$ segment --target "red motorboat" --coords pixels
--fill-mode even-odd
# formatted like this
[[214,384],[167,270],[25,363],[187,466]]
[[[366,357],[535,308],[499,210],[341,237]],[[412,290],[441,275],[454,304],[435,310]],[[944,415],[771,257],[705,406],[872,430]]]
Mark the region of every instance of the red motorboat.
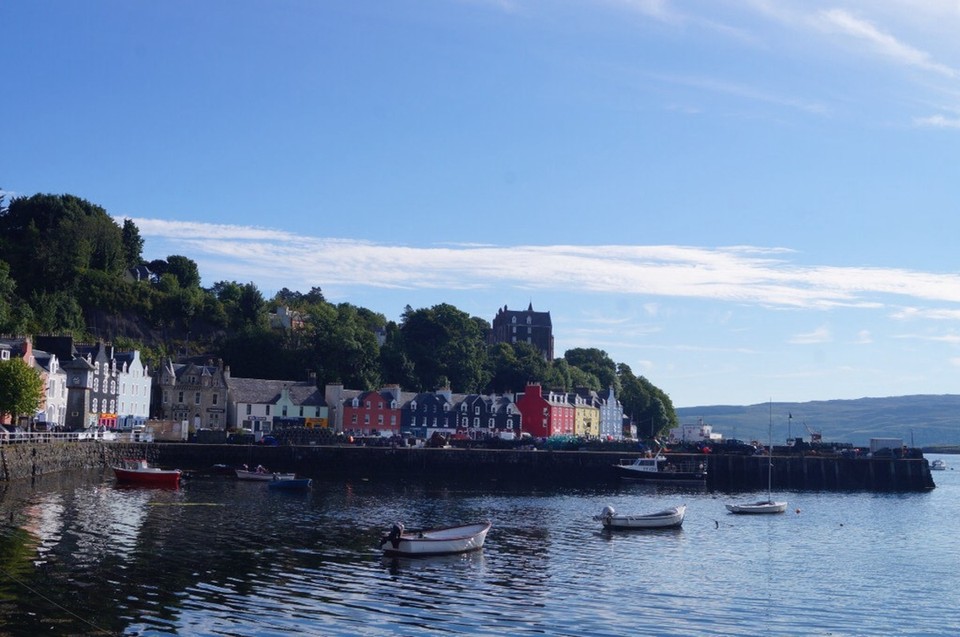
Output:
[[122,466],[113,466],[118,483],[137,485],[168,487],[174,488],[178,487],[182,471],[178,469],[162,469],[149,466],[145,459],[124,459]]

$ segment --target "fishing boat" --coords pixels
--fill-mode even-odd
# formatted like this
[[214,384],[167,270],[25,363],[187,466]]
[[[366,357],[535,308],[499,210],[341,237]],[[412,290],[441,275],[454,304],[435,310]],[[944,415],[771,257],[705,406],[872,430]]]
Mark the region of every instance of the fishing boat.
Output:
[[617,514],[613,507],[608,504],[599,515],[594,516],[594,520],[600,521],[605,529],[663,529],[680,528],[684,519],[686,506],[682,505],[668,508],[654,513],[637,515],[629,515]]
[[112,467],[118,483],[178,488],[182,472],[178,469],[165,469],[149,466],[145,459],[123,459],[121,465]]
[[293,479],[296,477],[294,473],[284,473],[272,472],[260,465],[252,471],[247,468],[233,470],[236,476],[239,480],[254,481],[272,481],[278,477],[281,479]]
[[674,483],[705,484],[707,477],[706,463],[700,460],[681,462],[677,463],[665,457],[658,450],[657,455],[650,457],[641,457],[621,460],[614,468],[618,476],[625,480],[664,483]]
[[737,514],[771,514],[782,513],[786,511],[787,501],[775,501],[772,497],[772,405],[771,402],[770,411],[770,419],[768,427],[768,431],[769,443],[767,447],[768,480],[767,489],[767,499],[749,503],[731,504],[725,504],[726,508],[732,513]]
[[312,484],[312,480],[308,478],[280,477],[279,473],[267,484],[270,489],[298,491],[308,490]]
[[381,537],[379,546],[386,556],[403,556],[408,557],[444,555],[462,553],[481,549],[491,525],[490,521],[450,527],[416,530],[406,530],[401,522],[395,522],[389,533]]

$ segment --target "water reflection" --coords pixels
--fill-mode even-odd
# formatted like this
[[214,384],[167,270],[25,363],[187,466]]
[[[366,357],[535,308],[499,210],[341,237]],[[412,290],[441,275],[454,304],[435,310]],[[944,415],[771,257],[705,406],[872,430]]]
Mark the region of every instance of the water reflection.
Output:
[[[920,495],[789,494],[802,513],[749,519],[725,514],[724,499],[702,492],[624,487],[550,490],[497,487],[326,482],[297,498],[268,490],[265,485],[217,479],[193,481],[177,491],[115,489],[110,476],[87,474],[3,489],[0,506],[6,524],[0,536],[0,559],[9,578],[0,581],[0,619],[9,634],[88,634],[98,627],[120,634],[291,635],[472,634],[476,635],[759,634],[784,635],[896,631],[905,616],[918,634],[950,634],[928,617],[949,616],[957,571],[942,557],[960,549],[954,521],[960,516],[960,483]],[[494,524],[481,551],[454,556],[385,559],[376,547],[378,538],[398,518],[409,526],[443,526],[467,520],[488,519]],[[622,511],[654,510],[683,502],[689,506],[682,529],[608,531],[591,518],[607,503]],[[943,586],[930,588],[927,573],[934,573]]]

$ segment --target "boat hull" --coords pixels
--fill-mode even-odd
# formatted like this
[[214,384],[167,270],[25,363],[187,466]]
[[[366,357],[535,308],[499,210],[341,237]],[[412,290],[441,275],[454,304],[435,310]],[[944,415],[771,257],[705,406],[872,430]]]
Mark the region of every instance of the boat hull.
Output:
[[742,504],[728,504],[724,506],[732,513],[739,514],[771,514],[784,513],[788,503],[775,501],[763,501],[759,502]]
[[266,482],[273,481],[275,478],[283,480],[290,480],[295,479],[295,474],[291,473],[279,473],[263,472],[249,471],[237,469],[235,472],[236,477],[241,480],[250,481],[261,481]]
[[294,479],[285,479],[279,478],[268,483],[270,489],[295,491],[306,490],[310,488],[312,484],[312,480],[308,478]]
[[633,469],[630,465],[614,465],[617,475],[622,479],[641,482],[674,483],[704,484],[706,481],[706,472],[677,472],[649,471]]
[[635,515],[603,514],[594,517],[608,529],[622,529],[626,530],[637,529],[668,529],[681,527],[685,516],[685,505],[677,506],[653,514]]
[[418,531],[402,531],[396,534],[397,526],[391,533],[381,539],[380,546],[386,556],[400,556],[409,557],[447,555],[470,552],[481,549],[491,525],[489,522],[475,524]]
[[179,486],[181,475],[181,470],[141,469],[126,469],[119,467],[114,467],[113,469],[118,483],[133,485],[155,486],[162,487],[170,487],[175,488]]

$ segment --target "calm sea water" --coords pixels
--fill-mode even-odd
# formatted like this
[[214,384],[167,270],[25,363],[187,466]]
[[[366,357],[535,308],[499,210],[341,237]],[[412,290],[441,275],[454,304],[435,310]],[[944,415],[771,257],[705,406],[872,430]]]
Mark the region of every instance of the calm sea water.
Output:
[[[546,491],[500,485],[440,486],[323,482],[307,494],[276,493],[259,484],[219,479],[193,480],[177,491],[116,487],[109,473],[64,474],[0,487],[0,635],[240,635],[960,635],[960,456],[942,456],[953,469],[933,474],[939,488],[921,494],[781,493],[790,505],[786,515],[743,517],[727,514],[724,503],[757,496],[637,485]],[[395,519],[411,526],[440,525],[488,518],[494,524],[482,551],[462,556],[394,560],[382,558],[374,543]],[[687,517],[682,530],[605,533],[591,517],[609,503],[622,513],[641,512],[686,502]]]

